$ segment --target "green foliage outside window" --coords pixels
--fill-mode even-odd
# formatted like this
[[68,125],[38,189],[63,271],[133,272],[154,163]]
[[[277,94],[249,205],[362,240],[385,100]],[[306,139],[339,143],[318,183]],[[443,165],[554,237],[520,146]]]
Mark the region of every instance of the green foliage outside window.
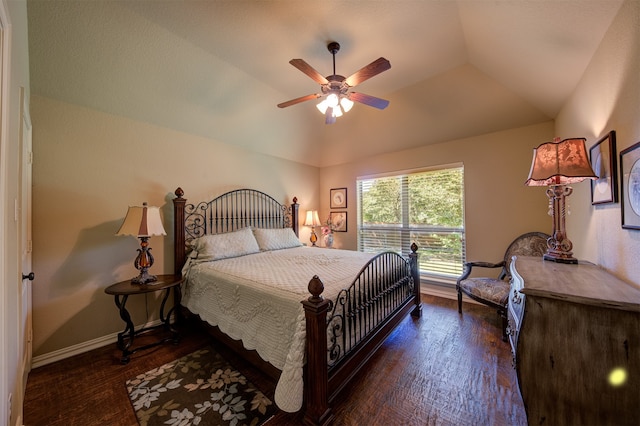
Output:
[[358,181],[359,197],[359,248],[364,251],[392,250],[406,253],[411,242],[416,242],[420,248],[420,265],[423,272],[447,276],[456,276],[461,273],[464,260],[464,236],[463,167],[438,170]]

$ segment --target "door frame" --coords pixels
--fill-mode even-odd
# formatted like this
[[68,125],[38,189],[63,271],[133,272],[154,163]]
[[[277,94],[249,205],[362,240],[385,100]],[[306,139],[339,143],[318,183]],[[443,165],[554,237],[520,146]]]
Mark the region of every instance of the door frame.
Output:
[[18,369],[15,404],[20,410],[15,418],[21,424],[23,415],[22,410],[26,388],[28,375],[31,370],[32,356],[32,281],[25,279],[25,274],[29,274],[32,270],[32,165],[33,161],[32,146],[32,126],[28,101],[25,88],[21,86],[19,90],[20,109],[19,154],[18,188],[19,207],[18,222],[18,240],[19,254],[18,275],[22,275],[18,295],[19,299],[18,332],[19,345],[18,358]]
[[9,351],[16,347],[13,338],[16,334],[13,314],[14,310],[11,306],[15,301],[9,299],[14,292],[12,287],[16,285],[15,266],[10,260],[10,250],[15,250],[13,241],[7,241],[6,233],[11,222],[15,206],[13,200],[7,199],[10,193],[9,186],[16,184],[15,176],[11,175],[8,156],[10,149],[9,131],[10,107],[11,29],[8,7],[5,0],[0,0],[0,311],[0,376],[4,378],[0,383],[0,422],[9,422],[16,420],[16,413],[12,413],[12,409],[15,405],[12,396],[14,389],[15,382],[10,383],[5,378],[15,377],[16,369]]

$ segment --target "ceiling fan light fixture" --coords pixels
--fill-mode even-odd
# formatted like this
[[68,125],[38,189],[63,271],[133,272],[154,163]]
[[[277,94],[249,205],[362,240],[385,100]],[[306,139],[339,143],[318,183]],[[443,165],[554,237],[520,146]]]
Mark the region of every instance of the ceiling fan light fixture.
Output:
[[354,104],[355,103],[348,98],[349,97],[343,96],[340,101],[340,104],[345,113],[349,111],[353,106]]
[[327,99],[324,99],[316,105],[317,108],[323,115],[327,113],[326,112],[329,106],[326,100]]
[[339,99],[338,95],[334,93],[331,93],[327,96],[326,101],[328,105],[328,106],[333,108],[337,107],[339,103]]
[[317,109],[324,115],[326,115],[327,109],[331,108],[330,114],[334,117],[339,117],[350,110],[353,106],[354,102],[347,97],[343,95],[339,95],[332,93],[316,105]]

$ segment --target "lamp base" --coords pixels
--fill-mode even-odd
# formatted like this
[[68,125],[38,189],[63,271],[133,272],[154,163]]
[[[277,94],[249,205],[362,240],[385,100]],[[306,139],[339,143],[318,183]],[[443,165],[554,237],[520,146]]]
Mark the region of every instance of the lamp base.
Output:
[[155,282],[157,281],[157,277],[148,273],[149,268],[153,265],[154,261],[153,255],[151,253],[151,248],[148,247],[148,237],[139,237],[141,241],[141,248],[136,251],[138,251],[138,255],[134,261],[134,267],[140,271],[139,275],[130,281],[134,284],[139,284],[143,285]]
[[575,258],[571,256],[567,256],[566,254],[559,254],[547,252],[547,253],[543,255],[543,259],[545,260],[552,261],[557,263],[574,264],[578,264],[578,260]]
[[146,285],[147,284],[157,282],[157,276],[149,274],[148,274],[147,270],[142,270],[139,276],[133,278],[131,281],[132,284]]
[[572,187],[564,185],[553,185],[548,188],[546,192],[549,199],[550,213],[553,219],[553,232],[550,238],[547,239],[547,253],[543,255],[543,259],[559,263],[572,264],[577,264],[578,260],[572,256],[572,252],[573,244],[567,236],[565,224],[566,199],[572,192]]

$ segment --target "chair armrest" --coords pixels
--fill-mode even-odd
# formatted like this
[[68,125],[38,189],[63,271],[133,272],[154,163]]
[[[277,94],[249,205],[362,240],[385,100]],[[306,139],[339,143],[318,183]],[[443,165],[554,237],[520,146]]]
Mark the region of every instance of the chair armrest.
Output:
[[472,267],[491,268],[504,268],[506,264],[504,260],[503,261],[496,263],[485,262],[481,261],[471,262],[465,262],[465,268],[463,274],[458,278],[457,282],[461,281],[468,278],[472,271]]

